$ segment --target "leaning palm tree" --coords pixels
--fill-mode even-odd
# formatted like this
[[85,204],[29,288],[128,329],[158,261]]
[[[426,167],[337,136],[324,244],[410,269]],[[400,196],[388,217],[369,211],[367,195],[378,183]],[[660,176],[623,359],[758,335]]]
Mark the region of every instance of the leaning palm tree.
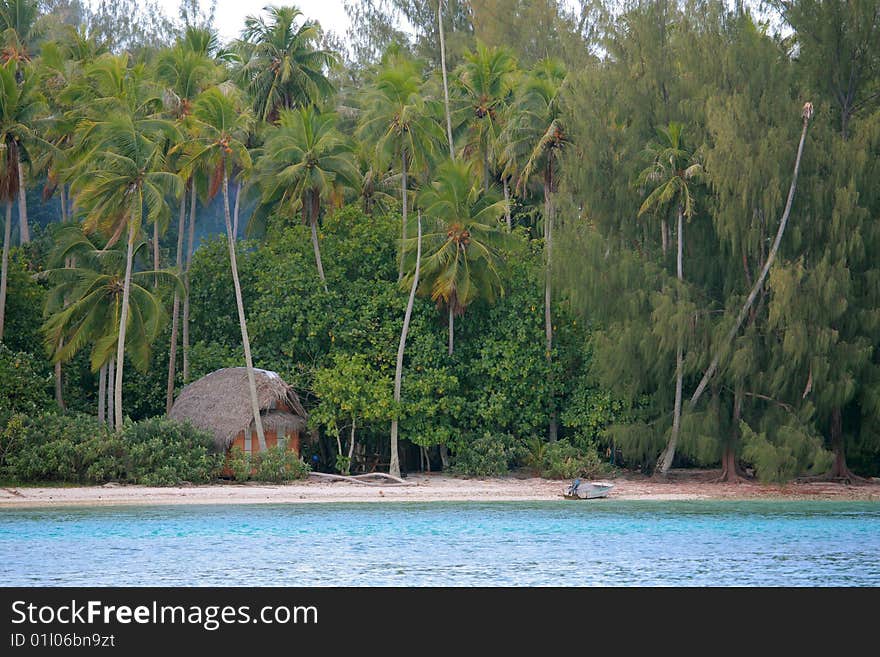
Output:
[[[639,176],[642,185],[656,184],[639,209],[639,216],[652,209],[665,212],[671,207],[675,207],[677,218],[677,277],[681,284],[684,280],[683,266],[684,218],[691,219],[696,209],[691,186],[693,179],[700,175],[702,168],[691,153],[684,148],[682,136],[684,125],[673,122],[657,131],[661,140],[649,144],[644,154],[652,162]],[[683,340],[680,334],[677,339],[676,358],[676,378],[672,433],[660,461],[660,474],[665,476],[672,464],[680,433],[682,401],[683,371]]]
[[294,111],[282,109],[277,126],[270,128],[266,134],[264,152],[257,169],[257,183],[261,191],[261,205],[276,210],[282,209],[292,213],[301,210],[304,219],[308,218],[318,275],[326,292],[327,286],[321,259],[317,230],[322,200],[334,193],[339,184],[353,188],[357,187],[359,176],[351,144],[336,128],[336,115],[331,113],[321,113],[310,106]]
[[[425,169],[443,139],[443,130],[435,118],[438,114],[422,94],[422,77],[418,63],[391,50],[383,59],[379,72],[364,92],[358,138],[375,144],[375,162],[400,162],[402,217],[402,241],[406,244],[408,212],[408,189],[411,169],[415,166]],[[403,276],[403,248],[399,263],[399,279]]]
[[[553,335],[551,304],[552,229],[555,215],[554,195],[557,185],[559,153],[569,142],[562,121],[563,114],[560,104],[560,97],[566,78],[566,69],[561,62],[551,59],[539,61],[521,84],[513,110],[513,116],[505,130],[504,175],[518,174],[517,188],[522,191],[533,176],[539,174],[543,184],[544,207],[545,315],[545,356],[549,367],[552,357]],[[554,407],[550,413],[549,440],[556,441],[558,431],[557,414]]]
[[319,24],[312,21],[298,21],[304,15],[295,7],[270,7],[264,8],[269,17],[249,16],[245,19],[245,28],[238,46],[242,63],[238,73],[243,86],[254,101],[254,112],[260,121],[275,122],[281,110],[312,105],[333,93],[333,86],[327,75],[328,69],[336,64],[337,56],[330,51],[318,48],[321,33]]
[[[99,374],[98,418],[105,421],[105,409],[114,405],[105,403],[107,380],[115,378],[109,371],[114,365],[124,284],[126,253],[121,241],[105,249],[93,236],[86,235],[79,224],[63,226],[55,235],[55,246],[49,258],[50,268],[39,274],[51,284],[44,306],[45,323],[42,328],[45,345],[55,363],[67,362],[84,347],[91,346],[91,371]],[[172,272],[139,271],[132,273],[129,303],[129,321],[126,330],[126,354],[137,370],[144,372],[149,368],[151,347],[163,327],[166,313],[161,297],[149,288],[156,275],[178,286],[178,277]],[[147,244],[139,239],[134,248],[135,259]],[[75,259],[75,266],[66,266],[71,258]]]
[[180,178],[166,170],[164,147],[166,140],[173,139],[174,127],[169,122],[149,117],[138,117],[122,110],[102,120],[85,119],[81,124],[79,140],[80,144],[78,163],[70,186],[78,204],[86,213],[86,230],[99,230],[110,235],[110,245],[127,232],[127,247],[115,358],[117,369],[114,385],[115,428],[121,429],[123,422],[122,392],[123,364],[128,323],[135,247],[145,219],[151,222],[159,221],[169,210],[166,199],[169,194],[176,196],[181,192]]
[[[33,76],[25,76],[20,85],[16,79],[16,63],[10,60],[0,67],[0,202],[6,203],[2,266],[0,274],[0,342],[3,338],[9,251],[11,244],[12,205],[16,199],[22,200],[22,160],[27,157],[27,148],[40,141],[32,127],[43,106]],[[28,241],[26,216],[21,226],[20,238],[22,242]]]
[[244,142],[252,121],[250,113],[242,107],[239,95],[234,87],[226,85],[222,87],[213,87],[200,94],[193,107],[194,138],[184,143],[185,151],[184,161],[181,169],[183,177],[188,178],[200,167],[211,171],[211,189],[209,195],[213,196],[219,187],[223,194],[225,223],[231,268],[249,385],[252,409],[260,450],[267,449],[261,416],[245,312],[238,273],[236,250],[229,199],[229,171],[235,166],[246,169],[251,167],[251,157]]
[[421,266],[422,292],[439,305],[445,305],[448,317],[448,355],[454,353],[454,317],[462,315],[471,304],[480,297],[492,301],[498,293],[504,293],[500,274],[501,260],[499,249],[504,243],[507,235],[499,230],[498,218],[504,215],[505,203],[474,184],[473,168],[469,163],[446,161],[439,167],[436,180],[420,194],[419,201],[429,222],[429,227],[423,238],[425,253]]

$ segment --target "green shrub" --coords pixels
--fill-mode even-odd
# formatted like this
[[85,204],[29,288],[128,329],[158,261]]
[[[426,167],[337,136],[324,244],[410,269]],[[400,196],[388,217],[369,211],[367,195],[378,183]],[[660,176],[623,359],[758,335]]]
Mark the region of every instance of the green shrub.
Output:
[[295,453],[282,446],[277,446],[269,448],[264,452],[248,454],[236,446],[231,451],[227,463],[236,481],[257,481],[278,483],[306,478],[311,468]]
[[515,438],[509,434],[491,434],[487,432],[482,436],[471,441],[458,448],[452,460],[451,471],[456,474],[478,477],[506,475],[511,467],[523,456],[524,450]]
[[101,483],[122,478],[124,474],[123,461],[125,451],[123,442],[94,417],[77,413],[65,414],[47,413],[33,417],[17,415],[8,424],[1,439],[6,476],[19,481],[63,481],[81,483]]
[[126,473],[128,481],[151,486],[162,486],[175,485],[182,482],[205,483],[216,477],[221,463],[221,457],[214,453],[213,437],[208,433],[195,428],[188,423],[181,423],[165,417],[157,417],[129,425],[123,430],[122,438],[126,451]]
[[306,478],[311,468],[301,460],[297,454],[279,445],[258,453],[252,456],[252,463],[254,467],[253,480],[278,483]]
[[15,413],[36,415],[50,409],[54,404],[50,395],[51,377],[40,374],[41,362],[28,353],[12,351],[2,343],[0,343],[0,401],[0,430]]
[[543,461],[540,473],[542,477],[554,479],[571,479],[577,477],[591,478],[604,473],[605,469],[604,465],[600,459],[595,447],[580,448],[563,439],[552,443],[548,443],[543,455]]

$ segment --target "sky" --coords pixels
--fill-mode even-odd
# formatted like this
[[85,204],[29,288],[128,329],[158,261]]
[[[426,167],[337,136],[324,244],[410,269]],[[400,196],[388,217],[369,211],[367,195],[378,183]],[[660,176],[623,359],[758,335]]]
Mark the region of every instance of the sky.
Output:
[[[265,5],[274,4],[279,5],[292,4],[298,7],[307,18],[319,21],[324,29],[344,37],[349,25],[349,20],[343,5],[343,0],[278,0],[274,3],[270,0],[217,0],[215,15],[215,25],[223,42],[238,37],[246,16],[259,14]],[[177,17],[179,0],[157,0],[158,4],[169,17]],[[207,7],[210,0],[202,0],[202,6]]]

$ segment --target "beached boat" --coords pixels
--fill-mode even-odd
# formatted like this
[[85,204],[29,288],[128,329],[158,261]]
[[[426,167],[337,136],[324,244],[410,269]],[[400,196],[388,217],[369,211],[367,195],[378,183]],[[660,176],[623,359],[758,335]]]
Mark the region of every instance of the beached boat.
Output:
[[607,496],[609,491],[613,488],[614,484],[602,481],[583,481],[579,479],[575,479],[563,492],[564,499],[592,499],[601,498]]

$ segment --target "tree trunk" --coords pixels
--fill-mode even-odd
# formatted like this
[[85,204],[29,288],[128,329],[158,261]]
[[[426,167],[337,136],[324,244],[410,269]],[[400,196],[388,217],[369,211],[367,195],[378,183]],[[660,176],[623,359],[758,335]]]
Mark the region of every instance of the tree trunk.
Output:
[[741,414],[742,392],[738,387],[734,394],[734,400],[731,429],[729,439],[725,445],[722,457],[722,471],[718,481],[721,482],[739,482],[742,478],[736,462],[736,446],[739,440],[739,425]]
[[235,244],[233,236],[229,203],[228,186],[228,174],[224,171],[223,189],[224,207],[224,214],[227,233],[231,267],[240,326],[245,357],[254,423],[258,438],[259,449],[263,453],[267,447],[261,418],[254,371],[243,303],[238,273]]
[[756,280],[733,326],[726,336],[725,341],[716,350],[712,360],[690,400],[689,405],[692,409],[696,405],[718,367],[722,355],[739,331],[742,324],[764,283],[777,254],[789,217],[796,188],[797,179],[810,117],[805,108],[802,131],[800,139],[794,169],[793,176],[783,214],[772,247],[759,276]]
[[67,209],[66,190],[66,186],[63,182],[60,187],[60,193],[61,213],[62,223],[67,223],[68,217]]
[[115,406],[114,401],[115,379],[115,362],[113,358],[111,358],[108,365],[107,374],[107,382],[106,393],[107,397],[106,420],[108,425],[113,426],[115,419]]
[[[660,473],[663,477],[667,475],[674,459],[680,433],[681,421],[683,374],[683,347],[681,334],[677,339],[676,360],[676,376],[674,410],[672,433],[661,460]],[[677,279],[683,284],[683,211],[679,205],[677,220]]]
[[[54,386],[55,400],[58,406],[63,410],[65,410],[65,405],[63,397],[63,388],[62,365],[61,361],[57,361],[54,365]],[[59,349],[63,347],[63,338],[59,342]]]
[[661,221],[661,235],[662,253],[665,261],[668,248],[668,232],[667,223],[665,217]]
[[106,407],[106,401],[107,369],[107,363],[101,366],[99,373],[98,398],[98,408],[97,413],[99,422],[106,422],[106,415],[105,411]]
[[834,459],[831,470],[828,476],[833,479],[841,479],[849,482],[862,480],[849,469],[846,461],[845,448],[845,442],[842,427],[842,413],[840,407],[835,407],[832,411],[831,416],[830,429],[832,449],[834,455]]
[[352,417],[352,421],[350,433],[350,443],[348,452],[349,468],[349,475],[351,472],[351,464],[353,456],[355,441],[356,418]]
[[404,256],[407,232],[408,205],[407,192],[407,158],[405,147],[402,151],[402,239],[400,251],[398,281],[403,278]]
[[449,455],[448,448],[445,444],[441,444],[439,447],[440,456],[443,469],[446,470],[449,468]]
[[[552,230],[553,216],[554,209],[553,207],[552,190],[553,181],[552,162],[548,155],[548,160],[544,183],[544,197],[545,202],[544,215],[544,226],[545,284],[545,356],[549,368],[552,361],[553,331],[551,305]],[[553,397],[554,389],[552,382],[552,375],[548,375],[551,382],[551,402],[548,436],[550,442],[556,442],[558,435],[557,411]]]
[[401,397],[402,373],[404,352],[420,271],[421,245],[422,232],[420,210],[417,220],[417,255],[413,280],[407,305],[397,353],[394,388],[394,396],[395,408],[391,426],[391,434],[390,445],[391,451],[389,472],[393,476],[400,478],[400,469],[398,449],[398,409]]
[[505,203],[505,216],[507,227],[508,232],[512,232],[512,221],[510,205],[510,199],[509,186],[507,178],[505,176],[503,184],[503,188]]
[[[130,220],[127,251],[122,303],[120,314],[119,333],[118,337],[116,358],[117,370],[115,374],[114,389],[114,397],[115,419],[114,426],[117,431],[122,430],[123,422],[122,391],[125,344],[133,264],[133,249],[136,236],[136,227],[132,216]],[[133,215],[141,210],[138,208],[132,211]]]
[[240,197],[242,184],[239,181],[236,185],[235,200],[233,214],[233,235],[236,241],[239,230]]
[[18,182],[19,186],[18,193],[18,209],[20,229],[20,241],[22,245],[30,242],[30,234],[28,222],[26,188],[26,180],[24,168],[21,160],[20,151],[17,165],[19,177]]
[[448,355],[452,356],[454,352],[454,322],[453,303],[451,299],[448,303]]
[[[173,300],[172,320],[168,372],[166,388],[166,414],[170,413],[174,400],[174,396],[179,319],[180,303],[180,296],[176,287]],[[180,204],[176,254],[176,268],[178,273],[182,272],[183,254],[183,240],[186,220],[186,188],[184,188]]]
[[322,264],[318,239],[317,228],[320,198],[314,189],[310,193],[309,206],[310,204],[310,222],[311,238],[318,272],[324,291],[329,292]]
[[[153,238],[152,242],[153,252],[153,267],[156,272],[161,268],[160,259],[160,238],[158,221],[154,221],[153,228]],[[158,278],[158,274],[154,274],[154,289],[158,288],[159,281]]]
[[454,148],[452,134],[448,87],[446,66],[445,43],[442,16],[442,6],[443,0],[438,0],[438,25],[440,41],[441,63],[444,96],[446,124],[449,147],[450,159],[454,161]]
[[6,207],[6,211],[2,257],[2,266],[0,266],[0,342],[3,341],[5,318],[5,306],[7,293],[8,275],[8,265],[11,237],[12,205],[12,201],[7,201]]
[[196,220],[197,198],[196,181],[191,179],[191,200],[187,248],[184,259],[184,292],[182,326],[182,371],[184,383],[188,383],[190,376],[189,360],[190,342],[189,338],[190,296],[190,281],[189,272],[194,246],[194,236]]

